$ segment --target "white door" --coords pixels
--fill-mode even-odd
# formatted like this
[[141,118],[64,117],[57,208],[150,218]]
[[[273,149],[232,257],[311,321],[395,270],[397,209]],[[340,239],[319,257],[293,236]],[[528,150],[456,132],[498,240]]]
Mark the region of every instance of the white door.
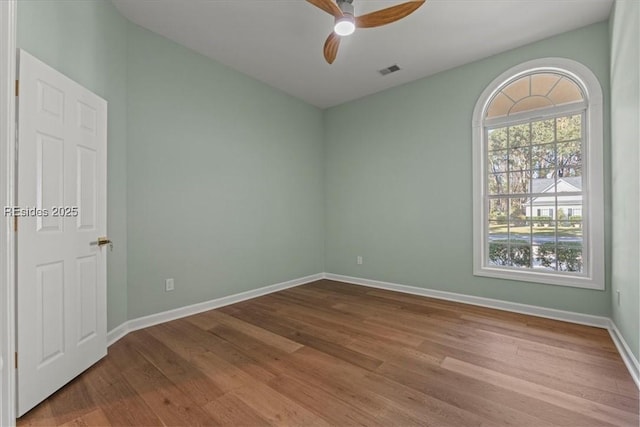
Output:
[[17,286],[18,416],[22,415],[93,364],[106,354],[106,258],[109,247],[98,243],[99,238],[106,238],[106,148],[107,102],[24,51],[19,51],[18,134],[18,173],[17,206],[25,211],[18,212],[17,247]]

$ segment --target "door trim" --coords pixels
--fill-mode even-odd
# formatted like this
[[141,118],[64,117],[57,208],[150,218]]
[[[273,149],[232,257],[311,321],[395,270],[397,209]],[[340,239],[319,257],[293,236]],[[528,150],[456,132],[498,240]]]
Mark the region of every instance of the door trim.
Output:
[[[15,120],[16,36],[17,0],[0,0],[0,207],[13,206],[15,198],[15,161],[16,143],[15,135],[16,125]],[[14,355],[15,347],[15,326],[14,322],[15,294],[15,237],[12,218],[4,216],[4,208],[0,233],[0,253],[6,254],[0,258],[0,312],[2,316],[0,332],[0,414],[0,425],[14,425],[16,412]]]

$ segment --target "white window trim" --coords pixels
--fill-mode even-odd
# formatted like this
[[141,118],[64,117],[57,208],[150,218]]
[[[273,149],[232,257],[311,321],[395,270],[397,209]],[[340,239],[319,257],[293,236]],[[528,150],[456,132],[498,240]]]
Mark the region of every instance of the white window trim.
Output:
[[[596,76],[586,66],[570,59],[553,57],[532,60],[518,65],[504,72],[490,83],[480,96],[474,109],[472,125],[473,161],[473,245],[474,249],[473,264],[473,274],[479,276],[565,286],[605,290],[604,222],[603,159],[604,132],[603,121],[603,98],[601,86]],[[486,251],[486,233],[485,193],[484,180],[486,164],[484,160],[486,155],[485,115],[490,102],[493,98],[506,84],[532,72],[555,72],[569,76],[584,89],[587,106],[584,117],[585,135],[584,150],[586,162],[583,166],[585,184],[583,217],[587,226],[585,237],[587,248],[587,270],[583,276],[568,275],[560,273],[512,269],[485,265]],[[531,116],[536,119],[534,111]]]

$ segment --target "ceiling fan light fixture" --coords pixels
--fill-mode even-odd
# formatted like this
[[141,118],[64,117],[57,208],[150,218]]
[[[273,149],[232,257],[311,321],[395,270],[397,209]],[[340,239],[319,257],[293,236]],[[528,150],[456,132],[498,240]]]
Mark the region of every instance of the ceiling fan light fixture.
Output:
[[353,15],[349,14],[344,14],[344,15],[336,19],[334,27],[334,31],[337,35],[342,36],[347,36],[352,34],[355,30],[355,20]]
[[333,30],[329,35],[324,44],[323,52],[325,60],[329,64],[333,64],[336,58],[341,39],[341,37],[350,35],[354,32],[356,28],[371,28],[386,25],[404,18],[412,13],[426,2],[426,0],[412,0],[362,15],[355,17],[353,3],[354,0],[305,0],[307,1],[335,18]]

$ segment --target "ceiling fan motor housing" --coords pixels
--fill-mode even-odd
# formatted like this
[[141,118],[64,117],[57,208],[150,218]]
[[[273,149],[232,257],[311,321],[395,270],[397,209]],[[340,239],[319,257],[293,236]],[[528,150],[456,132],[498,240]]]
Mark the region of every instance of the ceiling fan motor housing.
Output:
[[352,2],[354,0],[337,0],[337,4],[344,15],[345,14],[354,15],[354,8]]

